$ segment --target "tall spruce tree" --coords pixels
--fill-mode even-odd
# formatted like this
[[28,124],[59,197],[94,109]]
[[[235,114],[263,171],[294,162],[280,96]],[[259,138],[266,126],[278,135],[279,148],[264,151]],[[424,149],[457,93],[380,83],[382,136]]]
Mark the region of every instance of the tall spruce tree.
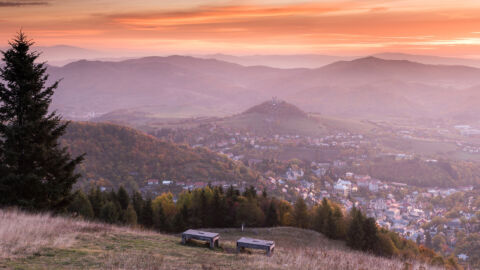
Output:
[[363,225],[364,237],[364,245],[363,250],[366,251],[374,251],[376,247],[378,244],[378,237],[377,233],[378,231],[375,219],[373,218],[366,218],[364,221]]
[[124,185],[121,185],[117,192],[116,196],[122,209],[122,210],[126,210],[130,202],[130,198],[127,192],[123,186]]
[[278,216],[274,200],[272,200],[269,205],[266,216],[266,226],[270,227],[274,227],[278,225]]
[[296,226],[302,228],[308,228],[309,224],[309,221],[308,208],[303,198],[299,197],[296,201],[294,206],[294,210],[293,214],[294,220]]
[[75,168],[82,161],[83,155],[72,159],[69,154],[66,147],[61,147],[58,140],[65,132],[68,122],[62,122],[61,117],[54,112],[48,112],[54,90],[58,87],[58,81],[49,86],[45,86],[48,79],[46,72],[47,66],[43,63],[36,63],[39,54],[30,50],[33,44],[21,31],[10,43],[10,48],[3,53],[4,67],[0,68],[0,79],[5,82],[0,82],[0,205],[16,205],[26,209],[53,210],[60,210],[65,208],[72,199],[71,188],[79,177],[75,172]]
[[125,224],[132,226],[134,226],[137,224],[138,220],[138,218],[134,208],[131,204],[129,204],[125,212]]
[[141,224],[147,228],[152,228],[154,224],[154,212],[152,206],[152,201],[150,198],[146,200],[143,207],[141,211]]
[[365,236],[363,228],[364,218],[360,210],[358,210],[354,207],[353,207],[350,213],[351,217],[351,220],[347,231],[346,240],[348,246],[354,249],[356,249],[360,250],[365,246],[364,243],[364,238]]

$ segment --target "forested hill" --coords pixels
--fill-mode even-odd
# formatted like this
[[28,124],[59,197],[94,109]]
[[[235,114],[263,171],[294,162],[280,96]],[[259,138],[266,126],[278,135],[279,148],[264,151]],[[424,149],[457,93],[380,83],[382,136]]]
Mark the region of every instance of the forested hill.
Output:
[[192,148],[163,141],[133,129],[117,125],[101,123],[73,122],[69,125],[67,132],[62,138],[62,144],[68,146],[73,156],[86,153],[85,160],[78,170],[82,175],[79,185],[84,186],[91,181],[97,181],[98,184],[117,187],[121,184],[125,184],[129,189],[143,186],[148,178],[169,179],[179,181],[225,181],[233,183],[243,181],[251,184],[256,178],[256,174],[246,167],[231,160],[224,156],[215,153],[203,148]]

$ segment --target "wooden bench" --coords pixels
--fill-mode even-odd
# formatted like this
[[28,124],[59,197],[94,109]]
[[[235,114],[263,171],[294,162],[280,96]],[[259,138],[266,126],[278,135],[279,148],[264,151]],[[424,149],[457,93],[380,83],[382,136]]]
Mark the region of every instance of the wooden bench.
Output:
[[186,244],[190,239],[192,239],[209,242],[210,248],[218,247],[219,245],[219,239],[220,237],[218,233],[207,232],[190,229],[182,233],[182,244]]
[[248,248],[266,250],[267,254],[267,256],[271,256],[274,251],[275,245],[274,241],[269,241],[257,239],[243,237],[238,240],[237,241],[237,253],[246,248]]

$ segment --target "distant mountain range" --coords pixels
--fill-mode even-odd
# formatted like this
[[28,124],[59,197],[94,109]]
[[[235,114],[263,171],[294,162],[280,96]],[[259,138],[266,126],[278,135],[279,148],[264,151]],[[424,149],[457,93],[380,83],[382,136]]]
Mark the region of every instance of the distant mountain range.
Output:
[[[220,54],[192,55],[193,57],[205,59],[214,59],[246,66],[265,66],[288,69],[293,68],[318,68],[340,61],[348,61],[364,57],[365,56],[347,56],[316,54],[307,54],[273,55],[232,55]],[[54,46],[35,46],[34,49],[42,53],[41,58],[42,61],[48,61],[50,65],[61,66],[80,60],[92,60],[119,61],[141,57],[146,52],[112,52],[103,50],[87,49],[79,47],[66,45],[56,45]],[[373,57],[389,60],[407,60],[424,64],[441,65],[460,65],[480,68],[480,59],[476,59],[453,57],[445,57],[426,55],[420,55],[391,52],[372,54]],[[5,49],[0,46],[0,50]]]
[[421,63],[425,64],[440,65],[459,65],[475,67],[480,68],[480,59],[457,58],[451,57],[444,57],[424,55],[418,55],[399,53],[379,53],[372,56],[379,58],[389,60],[407,60]]
[[256,97],[265,82],[275,81],[284,76],[290,76],[298,73],[303,70],[283,70],[265,67],[244,67],[240,65],[209,59],[203,59],[181,56],[171,56],[169,57],[151,57],[115,62],[89,61],[84,60],[72,63],[62,67],[50,67],[48,71],[51,75],[51,80],[64,78],[54,98],[54,106],[71,118],[87,118],[92,116],[120,109],[136,109],[157,113],[163,116],[229,115],[266,99],[264,94]]
[[271,98],[275,97],[292,102],[304,110],[328,115],[366,117],[379,116],[409,116],[436,117],[440,116],[469,118],[476,117],[480,111],[479,91],[480,85],[480,69],[462,66],[429,65],[403,60],[387,60],[374,57],[369,57],[346,61],[339,61],[317,69],[280,69],[262,66],[249,67],[213,59],[204,59],[182,56],[148,57],[117,62],[95,61],[77,61],[62,67],[50,67],[48,71],[51,75],[51,79],[63,79],[54,97],[54,107],[69,118],[76,119],[86,119],[93,116],[123,109],[147,112],[161,117],[224,116],[235,114]]
[[59,66],[64,65],[71,62],[76,61],[83,59],[92,59],[104,57],[108,57],[108,53],[100,51],[93,50],[77,47],[65,45],[57,45],[55,46],[42,46],[34,47],[33,49],[41,53],[40,58],[41,61],[47,61],[51,65],[55,65]]
[[[340,61],[348,61],[360,58],[363,56],[343,56],[327,55],[311,54],[289,55],[256,55],[238,56],[222,54],[211,54],[209,55],[202,55],[196,56],[200,58],[215,59],[247,66],[253,66],[260,65],[278,68],[318,68]],[[374,57],[387,60],[407,60],[424,64],[441,65],[460,65],[480,68],[480,59],[475,59],[433,56],[425,55],[417,55],[400,53],[389,52],[385,53],[381,53],[370,55]]]
[[348,57],[328,55],[309,54],[293,55],[256,55],[238,56],[222,54],[213,54],[209,55],[201,55],[196,57],[208,59],[214,59],[239,64],[245,66],[266,66],[278,68],[317,68],[339,61],[355,59],[357,57]]

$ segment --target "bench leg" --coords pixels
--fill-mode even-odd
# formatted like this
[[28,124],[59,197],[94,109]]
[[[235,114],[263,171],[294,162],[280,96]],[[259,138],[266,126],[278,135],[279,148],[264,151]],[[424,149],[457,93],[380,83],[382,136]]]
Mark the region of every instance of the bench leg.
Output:
[[210,247],[212,250],[215,246],[215,244],[213,240],[211,240],[210,243]]
[[186,243],[186,239],[183,235],[182,238],[181,242],[184,246]]

